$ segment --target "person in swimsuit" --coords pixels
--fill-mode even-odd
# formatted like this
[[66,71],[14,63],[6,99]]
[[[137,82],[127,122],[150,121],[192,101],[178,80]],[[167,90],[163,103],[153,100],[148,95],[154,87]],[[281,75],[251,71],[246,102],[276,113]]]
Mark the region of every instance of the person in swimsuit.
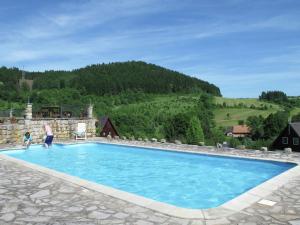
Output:
[[51,146],[52,144],[53,139],[53,135],[51,127],[47,124],[43,127],[45,128],[46,137],[44,142],[44,146],[47,148]]
[[23,145],[27,146],[26,147],[26,148],[30,148],[29,147],[32,141],[32,138],[30,132],[26,132],[23,138]]

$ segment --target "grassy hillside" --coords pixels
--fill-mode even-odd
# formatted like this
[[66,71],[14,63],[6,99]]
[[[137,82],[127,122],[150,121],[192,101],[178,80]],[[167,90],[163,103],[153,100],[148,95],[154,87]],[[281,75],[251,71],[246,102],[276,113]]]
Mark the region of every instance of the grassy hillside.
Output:
[[145,112],[148,110],[155,111],[158,115],[159,113],[172,114],[177,114],[181,112],[186,112],[187,110],[191,110],[195,105],[199,97],[198,95],[194,94],[187,94],[183,95],[156,95],[145,102],[141,102],[127,105],[123,105],[117,106],[113,108],[113,111],[121,111],[126,110],[129,108],[135,108],[141,111],[145,110]]
[[[262,102],[257,99],[251,98],[240,98],[236,99],[230,98],[215,97],[215,104],[219,105],[223,105],[224,101],[226,104],[225,108],[220,107],[216,107],[214,111],[216,125],[219,126],[225,127],[237,125],[240,119],[246,121],[249,116],[255,116],[260,115],[265,118],[269,115],[283,109],[281,106],[272,103]],[[145,114],[149,113],[153,115],[153,120],[160,120],[156,117],[163,117],[172,115],[193,110],[197,102],[199,95],[195,94],[189,94],[179,95],[173,94],[175,95],[156,95],[150,99],[146,102],[141,102],[133,104],[114,107],[112,110],[113,115],[116,115],[120,112],[131,112],[133,111],[137,113],[136,115],[140,113]],[[295,108],[291,113],[292,116],[300,112],[300,108]]]
[[272,108],[278,110],[280,109],[280,106],[276,104],[265,102],[259,101],[258,99],[252,98],[231,98],[215,97],[215,103],[218,104],[222,104],[225,102],[227,106],[231,107],[236,106],[237,106],[240,104],[242,104],[247,107],[255,106],[256,107],[260,107],[267,106],[268,108]]
[[[150,133],[154,132],[157,137],[161,137],[163,127],[160,123],[163,119],[182,112],[186,113],[194,110],[200,95],[194,94],[184,94],[180,95],[176,94],[170,94],[168,95],[154,95],[146,101],[132,104],[116,106],[112,108],[111,112],[109,112],[122,131],[122,120],[130,120],[134,126],[143,126],[143,121],[138,121],[137,118],[141,115],[146,116],[152,124],[153,129]],[[222,109],[219,105],[214,111],[216,125],[225,127],[235,125],[237,125],[239,120],[246,120],[249,116],[260,115],[266,118],[269,114],[274,113],[281,109],[281,107],[275,104],[261,102],[256,99],[235,99],[215,97],[215,103],[221,105],[226,101],[227,107]],[[130,119],[127,115],[130,114]]]
[[239,120],[245,120],[250,116],[260,115],[266,118],[270,114],[282,109],[279,105],[260,101],[254,98],[229,98],[215,97],[215,104],[226,107],[222,108],[218,108],[214,110],[216,124],[219,126],[225,126],[223,127],[237,125]]
[[[239,120],[243,120],[246,121],[249,116],[256,116],[260,115],[266,118],[269,114],[277,112],[279,110],[275,109],[262,110],[247,108],[224,108],[222,109],[215,109],[214,113],[215,115],[215,120],[217,125],[226,127],[229,126],[237,125]],[[229,114],[229,116],[226,115]]]
[[291,111],[291,114],[292,116],[300,113],[300,108],[299,107],[294,109]]

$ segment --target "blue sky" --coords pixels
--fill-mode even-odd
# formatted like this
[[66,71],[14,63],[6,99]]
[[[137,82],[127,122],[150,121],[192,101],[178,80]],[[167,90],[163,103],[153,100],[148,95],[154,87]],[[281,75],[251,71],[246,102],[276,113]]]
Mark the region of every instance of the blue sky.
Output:
[[294,0],[173,0],[43,0],[1,0],[0,17],[0,65],[11,67],[15,66],[30,71],[42,71],[52,69],[62,69],[67,70],[82,67],[90,64],[134,60],[140,60],[166,67],[213,83],[220,87],[224,97],[256,97],[264,90],[283,90],[289,95],[300,95],[300,0]]

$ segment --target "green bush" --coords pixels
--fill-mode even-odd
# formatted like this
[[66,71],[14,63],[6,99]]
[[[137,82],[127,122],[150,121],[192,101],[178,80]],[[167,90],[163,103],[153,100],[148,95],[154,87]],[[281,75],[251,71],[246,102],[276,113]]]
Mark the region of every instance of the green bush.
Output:
[[226,136],[225,135],[222,127],[218,127],[217,129],[216,127],[212,129],[209,138],[206,138],[205,141],[205,145],[209,145],[213,146],[217,144],[218,143],[222,143],[226,140]]
[[267,147],[270,148],[271,144],[272,144],[273,140],[269,139],[267,140],[263,139],[259,139],[259,140],[254,141],[251,143],[252,144],[246,147],[250,149],[255,149],[260,150],[262,146],[263,147]]
[[235,148],[240,145],[242,144],[240,140],[237,138],[232,137],[228,139],[228,143],[230,147]]
[[175,139],[182,141],[184,144],[186,141],[186,133],[189,126],[189,117],[187,114],[181,113],[172,117],[167,120],[164,127],[165,129],[165,133],[168,140],[172,141],[177,140]]
[[186,137],[188,145],[189,144],[197,144],[197,146],[200,142],[204,142],[204,137],[203,130],[201,126],[201,122],[197,117],[193,116],[190,121],[189,126],[186,132]]

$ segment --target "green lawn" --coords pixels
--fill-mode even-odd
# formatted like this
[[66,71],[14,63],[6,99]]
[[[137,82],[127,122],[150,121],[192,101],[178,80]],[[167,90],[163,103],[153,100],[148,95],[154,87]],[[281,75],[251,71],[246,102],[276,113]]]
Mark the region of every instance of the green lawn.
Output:
[[[269,114],[274,113],[278,110],[276,109],[260,110],[256,109],[244,108],[224,108],[222,109],[217,109],[214,111],[215,117],[215,119],[217,126],[223,126],[225,127],[230,126],[237,125],[239,120],[243,120],[246,121],[249,116],[261,115],[266,118]],[[228,112],[229,113],[229,117],[227,117]]]
[[250,106],[252,105],[256,107],[259,107],[266,106],[269,108],[273,108],[277,110],[281,109],[280,108],[280,106],[276,104],[260,101],[258,99],[252,98],[231,98],[215,97],[215,103],[218,104],[222,104],[225,102],[227,106],[231,106],[231,107],[235,105],[239,105],[241,103],[248,107],[252,107]]
[[[215,115],[215,120],[218,126],[230,126],[237,125],[239,120],[245,120],[250,116],[261,115],[266,118],[269,114],[274,113],[281,109],[282,109],[279,105],[271,103],[260,101],[254,98],[231,98],[215,97],[215,103],[221,105],[225,102],[227,107],[233,107],[235,108],[217,108],[214,113]],[[242,106],[238,108],[234,107],[239,105],[242,104]],[[264,107],[266,109],[258,109]],[[226,115],[229,113],[229,116]]]
[[296,108],[291,111],[291,116],[295,115],[300,113],[300,108]]

